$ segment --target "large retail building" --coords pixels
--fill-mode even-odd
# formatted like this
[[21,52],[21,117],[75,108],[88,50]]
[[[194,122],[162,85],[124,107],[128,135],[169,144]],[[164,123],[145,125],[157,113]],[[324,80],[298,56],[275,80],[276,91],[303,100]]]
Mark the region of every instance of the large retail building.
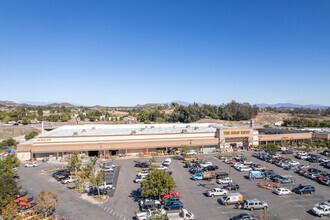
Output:
[[[216,124],[200,123],[195,124],[151,124],[147,125],[143,124],[131,125],[81,125],[63,126],[48,132],[42,134],[17,146],[17,151],[18,157],[22,160],[28,160],[32,158],[40,159],[51,155],[58,157],[76,151],[89,156],[110,155],[135,155],[140,153],[161,151],[166,152],[173,148],[179,147],[185,145],[205,151],[215,150],[216,148],[241,147],[246,148],[253,145],[270,142],[277,143],[286,140],[297,140],[301,141],[313,139],[313,134],[308,132],[304,133],[261,135],[258,131],[250,127],[244,128],[227,127]],[[318,138],[326,138],[329,142],[329,133]]]

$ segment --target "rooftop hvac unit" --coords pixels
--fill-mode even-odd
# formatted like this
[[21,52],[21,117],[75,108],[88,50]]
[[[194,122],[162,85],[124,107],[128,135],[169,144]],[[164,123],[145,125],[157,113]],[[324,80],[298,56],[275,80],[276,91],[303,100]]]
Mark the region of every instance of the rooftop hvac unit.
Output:
[[195,127],[194,130],[198,130],[199,128],[200,127]]
[[190,125],[186,125],[186,128],[192,127]]
[[182,133],[187,133],[187,129],[182,129]]
[[95,130],[97,128],[93,127],[92,126],[92,130]]
[[132,135],[137,133],[135,129],[134,131],[131,132],[131,136]]
[[86,129],[82,129],[82,133],[87,131],[86,130]]
[[211,123],[208,127],[212,127]]
[[152,128],[156,128],[153,126],[149,127]]
[[139,129],[142,131],[143,131],[146,129],[144,128]]
[[73,136],[77,136],[78,134],[78,132],[74,132],[73,135]]

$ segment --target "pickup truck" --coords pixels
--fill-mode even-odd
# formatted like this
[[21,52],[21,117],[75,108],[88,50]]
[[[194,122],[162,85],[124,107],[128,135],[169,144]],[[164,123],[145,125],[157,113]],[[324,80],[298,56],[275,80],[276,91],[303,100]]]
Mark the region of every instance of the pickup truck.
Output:
[[225,184],[232,183],[232,179],[228,177],[224,177],[226,178],[217,179],[217,181],[215,181],[219,184]]
[[167,218],[170,220],[194,220],[195,218],[194,214],[190,212],[189,213],[186,209],[182,209],[182,211],[180,212],[167,212]]
[[208,197],[221,196],[222,196],[228,193],[229,191],[225,189],[215,188],[214,189],[207,191],[207,193]]
[[166,215],[166,211],[163,209],[159,209],[157,210],[149,210],[146,212],[141,212],[136,214],[136,216],[135,216],[137,220],[147,220],[153,216],[157,217],[159,216]]
[[238,190],[239,189],[239,185],[237,184],[233,184],[231,183],[223,187],[223,189],[232,190]]
[[202,180],[204,179],[209,180],[215,178],[216,178],[217,174],[217,172],[213,171],[204,171],[206,172],[199,173],[195,175],[192,176],[193,180]]
[[62,180],[61,182],[62,184],[66,184],[71,183],[76,181],[77,180],[72,177],[72,176],[68,176],[68,177]]
[[109,191],[110,190],[113,188],[113,185],[105,182],[103,183],[105,184],[99,187],[101,189],[105,189]]

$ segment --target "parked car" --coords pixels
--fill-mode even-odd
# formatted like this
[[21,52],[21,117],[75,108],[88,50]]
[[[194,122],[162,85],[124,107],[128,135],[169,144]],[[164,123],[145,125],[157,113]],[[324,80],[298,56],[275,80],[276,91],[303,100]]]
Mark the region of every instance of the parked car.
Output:
[[175,202],[180,201],[180,198],[178,197],[172,196],[174,197],[169,197],[164,199],[161,201],[163,205],[164,203],[164,205]]
[[206,171],[214,171],[219,169],[218,166],[211,165],[211,166],[204,167],[203,170]]
[[150,209],[145,212],[141,212],[137,213],[135,217],[136,219],[137,220],[147,220],[151,218],[152,216],[154,217],[163,216],[161,215],[166,215],[166,211],[163,209],[152,209],[152,210]]
[[229,193],[225,195],[220,199],[220,203],[226,206],[226,205],[231,204],[235,204],[243,202],[243,195],[239,193]]
[[260,171],[250,171],[249,174],[249,179],[262,179],[266,178],[266,176],[264,172]]
[[162,200],[170,197],[179,197],[180,198],[181,197],[180,193],[171,191],[168,192],[168,193],[162,196],[161,197]]
[[134,181],[135,183],[139,183],[140,182],[146,178],[146,176],[137,176],[135,180]]
[[237,169],[241,172],[247,172],[252,171],[251,167],[243,166],[242,166]]
[[169,169],[165,166],[161,165],[158,167],[156,168],[159,170],[165,170]]
[[137,173],[137,176],[146,176],[151,173],[151,170],[144,170],[142,171]]
[[321,217],[325,216],[330,215],[330,206],[324,205],[320,205],[315,207],[312,209],[312,212],[316,215]]
[[294,192],[298,194],[304,194],[309,193],[311,194],[315,192],[315,190],[314,186],[310,185],[301,185],[300,183],[300,185],[292,190]]
[[255,199],[253,200],[244,200],[243,204],[243,208],[251,211],[255,209],[266,209],[268,208],[268,204],[266,202],[262,201],[260,201]]
[[297,161],[290,161],[288,162],[290,165],[297,166],[300,164],[298,161]]
[[201,168],[205,168],[209,166],[212,166],[212,163],[210,162],[206,162],[201,164],[200,165]]
[[[94,188],[90,190],[88,194],[91,195],[98,195],[98,189],[96,188]],[[109,192],[105,189],[106,190],[102,189],[99,189],[100,195],[104,195],[108,193]]]
[[293,193],[288,189],[284,188],[279,188],[275,190],[274,193],[280,196],[283,195],[288,195]]
[[101,171],[104,172],[110,172],[114,170],[112,166],[105,166],[101,168]]
[[98,188],[103,189],[105,189],[109,191],[113,188],[113,185],[109,183],[105,182],[103,182],[105,183]]
[[144,210],[153,209],[159,209],[161,208],[161,204],[158,200],[148,199],[144,199],[139,201],[139,206],[142,211]]
[[320,182],[323,184],[327,186],[330,186],[330,179],[324,179]]
[[25,167],[37,167],[40,165],[36,162],[32,162],[34,163],[29,163],[25,164]]
[[215,188],[214,189],[207,191],[207,196],[209,197],[220,196],[224,196],[222,195],[228,194],[229,191],[225,189]]
[[239,185],[237,184],[233,184],[231,183],[223,187],[223,189],[227,189],[231,191],[232,190],[238,190],[239,189]]
[[290,165],[283,168],[286,170],[297,170],[298,168],[298,167],[294,165]]
[[169,166],[171,164],[172,160],[169,158],[165,159],[165,161],[161,164],[164,166]]
[[145,168],[149,168],[150,166],[150,164],[145,162],[140,163],[142,162],[137,162],[135,165],[135,167]]
[[217,179],[216,183],[217,182],[219,184],[225,184],[232,183],[232,179],[229,177],[223,177],[225,178]]
[[255,220],[256,218],[251,214],[245,213],[241,213],[243,214],[240,214],[229,219],[232,220]]
[[66,184],[71,183],[76,181],[75,177],[74,179],[71,175],[67,176],[66,178],[62,179],[61,183],[64,184]]
[[167,204],[163,207],[167,210],[177,210],[177,209],[181,210],[183,207],[182,203],[180,202],[172,202],[174,203]]

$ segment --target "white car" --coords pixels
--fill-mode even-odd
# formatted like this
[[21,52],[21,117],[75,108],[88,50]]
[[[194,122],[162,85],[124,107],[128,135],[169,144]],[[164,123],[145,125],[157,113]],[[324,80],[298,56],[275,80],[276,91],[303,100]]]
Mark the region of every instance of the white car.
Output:
[[200,165],[201,168],[205,168],[209,166],[212,166],[212,163],[210,162],[206,162]]
[[25,164],[25,167],[37,167],[40,165],[36,162],[31,163]]
[[198,154],[194,151],[191,151],[186,154],[187,155],[196,155]]
[[330,215],[330,206],[324,205],[320,205],[315,207],[312,209],[312,212],[316,215],[321,217],[325,216]]
[[160,166],[156,168],[159,170],[164,170],[164,171],[168,169],[166,166],[160,165]]
[[254,163],[251,161],[244,161],[243,164],[246,165],[250,165]]
[[284,162],[286,163],[282,163],[281,162],[280,167],[282,167],[282,168],[290,166],[290,163],[288,163]]
[[241,168],[240,166],[238,170],[241,172],[247,172],[252,171],[252,168],[250,167],[245,166],[241,166]]
[[138,176],[147,175],[151,173],[151,171],[149,170],[143,170],[142,172],[138,172],[137,175]]
[[71,176],[70,176],[66,178],[61,181],[62,184],[66,184],[71,183],[76,181],[78,179],[75,179]]
[[274,193],[280,196],[283,195],[288,195],[293,193],[288,189],[284,188],[279,188],[275,190]]
[[226,194],[228,194],[228,190],[225,189],[215,188],[209,191],[207,191],[207,195],[210,197],[217,196],[222,196]]
[[147,177],[145,176],[139,176],[133,181],[136,183],[138,183],[142,181]]
[[293,166],[296,166],[300,164],[298,161],[290,161],[289,164]]
[[104,185],[100,186],[99,189],[103,189],[110,190],[114,187],[113,186],[112,184],[108,184],[105,182],[104,181]]
[[105,167],[101,168],[101,171],[104,172],[109,172],[113,171],[113,168],[111,167]]
[[232,179],[228,177],[224,177],[226,178],[217,179],[217,181],[215,181],[219,184],[225,184],[232,183]]
[[322,156],[319,160],[319,162],[323,162],[326,163],[330,161],[326,158],[324,157],[323,157]]

